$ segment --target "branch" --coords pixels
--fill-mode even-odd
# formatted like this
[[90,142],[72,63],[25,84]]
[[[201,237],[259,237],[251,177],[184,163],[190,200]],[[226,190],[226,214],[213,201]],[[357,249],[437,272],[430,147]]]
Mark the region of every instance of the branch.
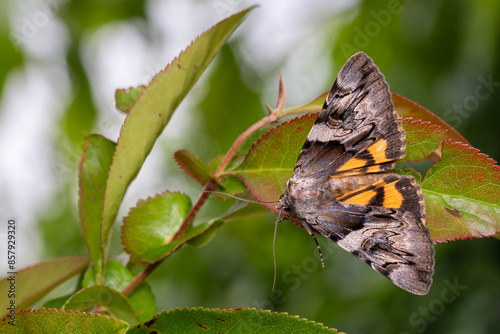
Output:
[[[303,112],[300,108],[286,111],[281,111],[284,105],[285,95],[285,91],[283,82],[283,78],[280,74],[280,79],[278,99],[276,109],[268,108],[270,114],[252,125],[237,138],[225,156],[214,174],[216,178],[221,175],[240,147],[253,133],[263,127],[274,123],[282,117],[289,115]],[[218,184],[217,180],[211,179],[205,186],[203,191],[185,219],[182,225],[172,239],[174,241],[180,238],[185,232],[191,224],[196,215],[209,196],[211,191],[215,189]],[[122,290],[122,294],[126,296],[133,292],[165,259],[165,258],[149,265],[137,275],[134,279],[126,288]]]

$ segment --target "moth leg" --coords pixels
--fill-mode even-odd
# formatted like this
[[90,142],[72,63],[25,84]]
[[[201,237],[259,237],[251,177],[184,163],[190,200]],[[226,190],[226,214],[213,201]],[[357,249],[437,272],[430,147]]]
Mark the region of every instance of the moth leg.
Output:
[[322,252],[319,243],[317,240],[316,235],[316,233],[310,225],[305,223],[302,223],[302,225],[307,232],[312,236],[317,246],[321,262],[323,268],[325,267]]

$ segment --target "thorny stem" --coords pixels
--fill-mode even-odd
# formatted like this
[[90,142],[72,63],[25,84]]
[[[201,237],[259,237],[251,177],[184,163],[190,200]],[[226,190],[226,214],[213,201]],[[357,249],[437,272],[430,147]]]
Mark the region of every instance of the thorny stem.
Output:
[[[285,93],[283,79],[280,73],[280,82],[278,98],[276,109],[272,109],[268,107],[269,111],[269,115],[255,123],[242,133],[235,141],[225,156],[215,172],[215,177],[219,177],[225,170],[229,163],[245,140],[256,131],[265,126],[273,123],[284,116],[311,111],[317,111],[317,107],[313,108],[295,108],[283,111],[285,97]],[[211,191],[217,187],[218,183],[217,179],[211,179],[206,185],[203,191],[195,204],[192,208],[179,229],[170,242],[177,240],[183,235],[202,206],[208,198]],[[126,296],[133,292],[166,258],[163,258],[149,265],[138,274],[134,279],[121,293]]]

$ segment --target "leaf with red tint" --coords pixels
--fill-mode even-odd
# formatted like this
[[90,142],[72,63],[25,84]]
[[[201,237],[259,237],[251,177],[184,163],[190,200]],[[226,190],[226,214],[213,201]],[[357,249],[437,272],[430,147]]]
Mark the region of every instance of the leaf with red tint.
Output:
[[[495,162],[466,144],[442,141],[444,131],[438,126],[418,120],[403,120],[403,126],[407,133],[408,143],[406,160],[421,160],[437,149],[439,144],[443,144],[443,157],[428,173],[422,185],[427,207],[427,225],[434,240],[438,242],[460,238],[488,236],[494,235],[500,231],[500,167],[494,166]],[[277,201],[284,190],[286,182],[291,176],[298,156],[305,140],[316,118],[316,114],[309,114],[283,123],[268,131],[251,147],[247,156],[241,165],[228,171],[227,174],[241,177],[253,196],[261,201]],[[264,204],[276,213],[275,204]]]
[[443,157],[427,174],[422,184],[427,208],[427,226],[434,241],[441,242],[451,240],[475,237],[493,236],[500,232],[500,166],[495,165],[496,162],[469,145],[444,141],[443,150]]
[[[286,182],[291,176],[298,156],[302,147],[318,114],[306,114],[299,118],[284,122],[268,131],[251,147],[247,156],[241,165],[227,172],[227,173],[241,177],[252,194],[255,197],[261,201],[277,201],[283,192]],[[276,212],[274,204],[264,204],[270,209]]]
[[174,153],[174,158],[179,167],[183,170],[183,172],[189,176],[194,180],[203,186],[207,184],[211,179],[216,179],[209,167],[197,156],[193,153],[185,149],[181,149]]
[[17,310],[22,310],[29,307],[55,288],[70,278],[83,271],[88,265],[91,259],[90,255],[76,255],[72,256],[57,258],[39,263],[29,267],[19,270],[16,275],[9,275],[0,278],[0,291],[5,294],[0,298],[0,320],[9,313],[9,308],[13,299],[7,297],[11,284],[15,284],[16,288],[15,297],[16,302],[15,306]]
[[[438,116],[422,106],[415,102],[398,94],[391,93],[394,106],[396,111],[400,117],[405,118],[411,117],[412,118],[430,122],[441,127],[442,129],[447,130],[446,137],[453,140],[451,141],[469,143],[463,136],[447,123]],[[282,111],[287,114],[296,113],[294,114],[309,112],[320,112],[329,92],[327,90],[311,101],[302,106],[290,108]]]
[[309,102],[303,105],[297,107],[293,107],[282,111],[286,114],[290,114],[294,113],[294,114],[310,112],[320,112],[324,104],[329,91],[327,91],[322,93],[318,96]]
[[469,143],[463,136],[447,123],[438,116],[422,106],[413,101],[402,96],[394,93],[392,93],[392,98],[396,111],[400,116],[404,118],[411,117],[414,119],[418,119],[431,122],[433,124],[438,125],[443,129],[447,130],[446,137],[450,139],[455,142]]
[[429,156],[432,152],[438,148],[439,144],[443,138],[445,131],[438,126],[421,120],[413,120],[410,118],[402,119],[402,124],[406,134],[406,141],[407,145],[406,150],[407,153],[405,157],[397,162],[414,161],[420,161]]
[[[276,201],[283,192],[286,182],[292,175],[293,169],[301,149],[318,114],[306,114],[301,117],[287,121],[273,128],[266,133],[251,147],[247,156],[241,165],[227,172],[231,174],[242,178],[248,188],[255,197],[261,201]],[[437,148],[444,132],[437,126],[432,125],[428,122],[407,119],[402,122],[407,133],[407,137],[410,141],[407,147],[407,157],[399,162],[411,160],[423,160]],[[272,203],[265,206],[276,212]]]
[[15,326],[8,323],[9,317],[0,322],[0,332],[5,334],[16,333],[115,333],[117,334],[126,332],[129,326],[125,321],[119,320],[105,315],[90,313],[41,308],[36,310],[18,311],[15,315]]

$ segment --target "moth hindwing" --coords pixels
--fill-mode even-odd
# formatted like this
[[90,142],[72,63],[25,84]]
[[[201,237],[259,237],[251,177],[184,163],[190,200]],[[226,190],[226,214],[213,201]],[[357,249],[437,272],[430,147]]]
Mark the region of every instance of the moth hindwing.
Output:
[[287,218],[298,220],[310,234],[319,233],[329,238],[343,248],[359,258],[400,287],[412,293],[422,295],[430,290],[434,268],[434,252],[433,243],[425,226],[425,205],[421,189],[413,177],[387,173],[406,153],[405,133],[394,109],[388,84],[376,65],[366,54],[361,52],[352,56],[341,69],[326,99],[324,106],[310,132],[300,153],[291,178],[287,182],[285,191],[276,207],[287,212]]

